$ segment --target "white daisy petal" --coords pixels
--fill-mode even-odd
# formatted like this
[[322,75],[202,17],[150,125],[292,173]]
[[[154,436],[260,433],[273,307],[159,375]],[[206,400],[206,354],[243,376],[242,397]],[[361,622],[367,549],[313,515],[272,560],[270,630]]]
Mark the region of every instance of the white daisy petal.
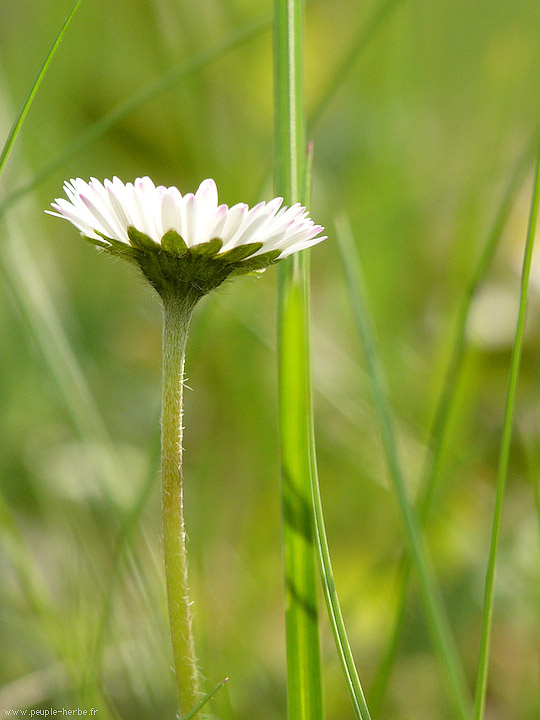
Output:
[[209,239],[218,238],[222,238],[222,233],[225,223],[227,219],[228,209],[228,205],[220,205],[217,209],[214,215],[213,222],[208,233]]
[[175,188],[168,188],[166,192],[163,194],[161,206],[161,214],[163,231],[165,234],[168,230],[175,229],[180,235],[182,228],[181,197],[179,191]]
[[231,241],[234,236],[245,221],[248,211],[248,206],[242,202],[230,208],[229,210],[220,236],[223,241],[223,250],[227,250],[234,246]]
[[188,247],[191,247],[201,242],[198,239],[198,226],[197,205],[195,197],[192,193],[188,193],[183,199],[182,207],[184,215],[184,233],[183,237]]
[[209,211],[217,209],[218,201],[218,194],[217,187],[213,179],[205,179],[200,185],[195,194],[198,203],[201,204],[204,209]]

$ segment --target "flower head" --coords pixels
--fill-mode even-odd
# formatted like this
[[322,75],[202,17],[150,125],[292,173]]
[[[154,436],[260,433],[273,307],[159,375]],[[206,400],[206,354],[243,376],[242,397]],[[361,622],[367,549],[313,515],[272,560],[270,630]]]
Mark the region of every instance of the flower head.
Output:
[[147,176],[125,185],[115,176],[112,181],[107,179],[102,183],[93,177],[88,183],[79,178],[65,183],[64,188],[68,199],[56,199],[51,214],[68,220],[79,229],[84,238],[111,254],[121,256],[137,263],[160,294],[174,286],[180,285],[182,290],[201,295],[216,287],[229,276],[260,270],[298,251],[303,250],[325,239],[317,236],[324,228],[313,223],[304,207],[297,203],[289,208],[282,207],[283,198],[260,203],[251,208],[242,203],[229,207],[218,203],[217,187],[212,179],[203,180],[195,194],[189,193],[183,196],[176,187],[156,186]]

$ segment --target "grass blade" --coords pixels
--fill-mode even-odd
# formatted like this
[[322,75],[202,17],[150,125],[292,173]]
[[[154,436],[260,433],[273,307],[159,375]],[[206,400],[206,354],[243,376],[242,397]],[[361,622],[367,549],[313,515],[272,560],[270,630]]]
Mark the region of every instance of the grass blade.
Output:
[[[306,334],[308,321],[305,297],[307,286],[306,257],[303,253],[282,263],[278,270],[279,298],[279,335],[278,348],[284,561],[286,598],[285,605],[287,664],[287,699],[289,720],[323,720],[322,684],[317,620],[318,616],[308,426],[308,341]],[[301,199],[305,185],[305,126],[303,101],[302,54],[302,8],[300,0],[274,0],[275,123],[275,190],[289,205]]]
[[[321,580],[331,626],[340,660],[353,706],[354,713],[358,720],[372,720],[359,678],[350,646],[336,588],[326,533],[317,468],[313,414],[311,406],[308,410],[310,449],[310,469],[314,509],[315,531]],[[311,404],[311,388],[308,395]],[[308,382],[311,376],[308,371]]]
[[[428,437],[428,448],[427,459],[422,473],[417,508],[421,524],[426,524],[430,512],[436,488],[440,478],[444,442],[448,425],[457,396],[456,389],[461,379],[466,353],[466,331],[470,308],[478,290],[485,277],[493,259],[518,191],[522,185],[536,149],[538,132],[534,133],[534,142],[529,142],[516,167],[505,190],[478,261],[461,301],[457,316],[450,357],[442,390],[437,403],[431,430]],[[378,713],[382,703],[403,630],[405,615],[405,607],[411,567],[410,559],[403,559],[401,564],[396,617],[391,631],[389,643],[376,672],[370,695],[370,703],[374,713]]]
[[82,1],[83,0],[77,0],[50,49],[33,83],[13,124],[0,154],[0,176],[2,172],[10,152],[41,83],[54,56],[72,20]]
[[228,678],[223,679],[223,680],[216,684],[214,688],[202,698],[202,700],[191,710],[187,714],[183,716],[182,720],[192,720],[199,712],[208,702],[209,700],[213,698],[218,691],[228,682]]
[[393,427],[387,402],[386,385],[381,363],[378,356],[370,318],[368,314],[363,278],[350,227],[346,222],[340,221],[337,225],[337,233],[357,327],[363,348],[375,402],[384,449],[389,469],[389,475],[398,503],[409,549],[418,577],[426,619],[433,644],[439,655],[445,672],[449,695],[453,703],[456,717],[464,720],[468,717],[469,699],[465,677],[449,625],[437,581],[420,528],[418,518],[408,497],[399,463]]
[[493,612],[496,561],[498,548],[504,491],[507,477],[514,416],[517,384],[523,343],[523,337],[526,319],[528,286],[540,196],[540,147],[539,145],[532,195],[528,227],[523,260],[519,308],[515,336],[510,365],[507,396],[497,475],[497,486],[488,564],[486,575],[481,637],[475,700],[474,720],[481,720],[484,716],[487,685],[491,629]]

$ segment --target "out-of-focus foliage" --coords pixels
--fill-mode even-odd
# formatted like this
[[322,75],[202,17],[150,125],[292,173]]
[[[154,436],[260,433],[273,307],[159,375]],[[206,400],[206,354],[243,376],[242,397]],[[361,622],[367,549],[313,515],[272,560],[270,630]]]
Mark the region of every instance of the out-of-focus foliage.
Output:
[[[2,496],[0,707],[97,707],[101,718],[174,718],[174,695],[161,568],[158,474],[154,459],[151,488],[119,566],[115,564],[117,541],[145,486],[158,431],[160,356],[160,305],[130,268],[97,254],[66,224],[42,214],[67,177],[121,177],[125,182],[141,174],[190,192],[207,176],[216,178],[223,203],[252,202],[272,196],[272,48],[269,28],[208,64],[121,120],[103,136],[65,162],[9,210],[0,238],[3,278],[0,294],[0,477]],[[413,493],[424,461],[427,435],[444,372],[455,313],[507,181],[540,120],[540,7],[532,0],[479,2],[400,0],[371,39],[311,132],[315,145],[311,217],[329,228],[330,239],[313,251],[313,364],[320,475],[336,578],[361,677],[368,687],[387,638],[395,603],[395,571],[404,539],[389,487],[333,231],[334,215],[347,212],[357,238],[390,385],[406,473]],[[270,720],[285,717],[284,657],[275,366],[275,272],[229,284],[199,304],[189,344],[185,447],[186,508],[198,647],[209,688],[226,675],[231,679],[212,705],[220,718]],[[233,2],[170,0],[85,0],[51,67],[0,182],[0,201],[26,183],[90,125],[175,66],[239,32],[272,10],[251,0]],[[470,317],[467,363],[446,444],[441,482],[427,533],[450,616],[472,686],[474,681],[495,475],[529,196],[527,184],[517,198],[498,252]],[[539,531],[532,490],[540,428],[540,268],[534,273],[498,575],[488,708],[491,718],[528,719],[538,704]],[[0,124],[3,138],[69,8],[69,4],[22,0],[0,7]],[[451,718],[439,673],[413,586],[406,633],[392,677],[383,716],[387,719]],[[342,0],[312,0],[306,7],[306,75],[308,112],[334,81],[335,71],[378,6]],[[84,399],[73,384],[58,388],[67,371],[59,354],[46,357],[36,332],[38,310],[23,311],[30,290],[12,281],[17,268],[25,275],[24,259],[16,251],[18,238],[27,245],[42,282],[53,304],[110,437],[73,420]],[[325,617],[322,626],[328,720],[353,717]],[[100,654],[99,627],[108,604],[111,610]]]

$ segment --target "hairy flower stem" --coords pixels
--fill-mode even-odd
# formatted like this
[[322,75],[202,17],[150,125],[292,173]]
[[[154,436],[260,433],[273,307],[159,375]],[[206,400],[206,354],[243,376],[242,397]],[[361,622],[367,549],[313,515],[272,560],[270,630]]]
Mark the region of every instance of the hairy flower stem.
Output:
[[179,293],[162,294],[164,313],[163,336],[162,408],[161,449],[163,532],[163,543],[170,626],[177,688],[180,708],[180,718],[190,711],[200,699],[198,688],[198,675],[192,627],[192,615],[189,597],[186,540],[183,512],[182,455],[182,439],[183,391],[185,350],[189,324],[195,301]]

